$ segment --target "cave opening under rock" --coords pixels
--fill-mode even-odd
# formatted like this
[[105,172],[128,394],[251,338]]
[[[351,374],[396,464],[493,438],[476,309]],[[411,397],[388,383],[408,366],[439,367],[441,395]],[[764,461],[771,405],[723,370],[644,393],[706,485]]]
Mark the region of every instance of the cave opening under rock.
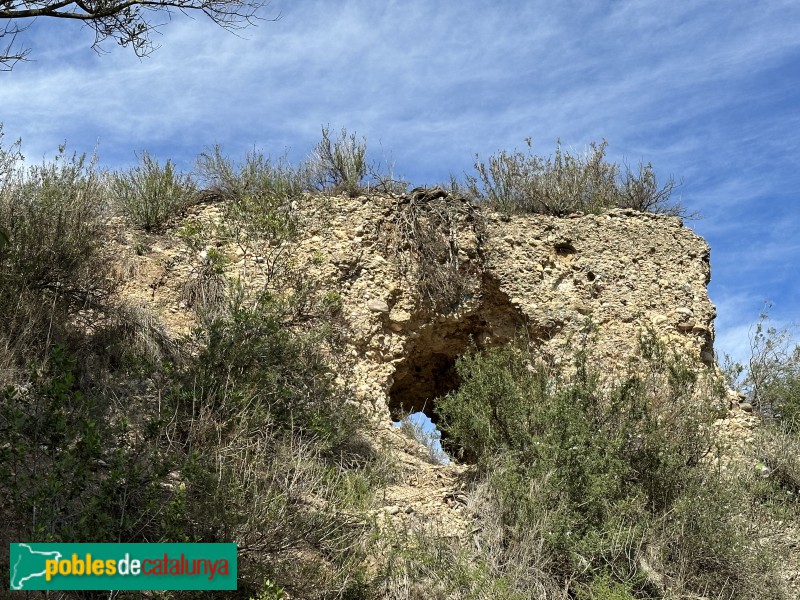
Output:
[[398,421],[410,414],[423,413],[436,425],[438,418],[435,409],[435,400],[458,389],[460,382],[456,367],[456,360],[472,348],[481,351],[491,347],[508,343],[524,328],[531,334],[526,319],[519,309],[512,304],[505,293],[501,292],[494,281],[488,280],[485,284],[481,306],[461,319],[443,319],[431,322],[420,328],[406,343],[405,358],[396,365],[392,384],[388,393],[390,415],[393,421]]

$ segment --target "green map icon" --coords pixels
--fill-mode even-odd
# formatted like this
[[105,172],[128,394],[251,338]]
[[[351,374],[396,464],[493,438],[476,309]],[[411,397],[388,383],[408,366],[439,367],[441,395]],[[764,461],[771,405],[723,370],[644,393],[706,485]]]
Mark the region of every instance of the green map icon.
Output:
[[46,552],[34,550],[30,545],[23,543],[11,544],[10,586],[11,590],[24,590],[27,582],[33,579],[45,577],[45,562],[48,560],[58,560],[62,558],[61,552],[51,551]]
[[10,590],[237,590],[237,549],[236,543],[31,543],[10,543],[9,577]]

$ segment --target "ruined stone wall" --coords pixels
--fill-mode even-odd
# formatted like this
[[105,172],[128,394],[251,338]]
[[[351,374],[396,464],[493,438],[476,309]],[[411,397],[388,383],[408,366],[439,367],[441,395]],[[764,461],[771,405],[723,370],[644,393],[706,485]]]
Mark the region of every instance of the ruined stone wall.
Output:
[[[705,290],[710,277],[709,246],[675,217],[615,209],[606,214],[559,217],[532,215],[510,217],[479,211],[463,201],[447,198],[373,196],[358,198],[334,198],[327,204],[311,198],[303,208],[307,223],[297,256],[305,262],[304,269],[341,295],[344,321],[348,329],[350,370],[343,383],[353,386],[358,399],[380,419],[422,409],[431,414],[431,400],[458,385],[453,362],[473,344],[481,348],[510,341],[520,331],[527,332],[533,346],[554,365],[565,362],[582,342],[589,322],[596,333],[595,355],[612,369],[624,367],[643,328],[650,328],[701,364],[713,365],[713,320],[716,312]],[[425,273],[433,273],[437,284],[460,281],[446,307],[433,306],[419,289]],[[408,233],[440,243],[430,255],[423,254]],[[411,208],[416,219],[409,227]]]

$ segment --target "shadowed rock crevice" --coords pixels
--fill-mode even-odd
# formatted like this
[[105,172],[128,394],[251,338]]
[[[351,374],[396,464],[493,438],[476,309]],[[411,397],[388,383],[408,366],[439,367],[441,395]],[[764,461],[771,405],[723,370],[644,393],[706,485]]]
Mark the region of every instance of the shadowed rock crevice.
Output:
[[490,277],[484,277],[481,295],[481,304],[460,318],[447,317],[423,325],[407,343],[405,357],[396,367],[389,393],[389,407],[392,419],[397,420],[410,413],[423,412],[436,424],[437,419],[434,408],[435,399],[457,389],[460,383],[455,365],[457,358],[472,348],[480,350],[507,343],[520,333],[533,337],[541,336],[543,332],[533,331],[522,312],[512,304],[508,296],[501,291],[496,281]]

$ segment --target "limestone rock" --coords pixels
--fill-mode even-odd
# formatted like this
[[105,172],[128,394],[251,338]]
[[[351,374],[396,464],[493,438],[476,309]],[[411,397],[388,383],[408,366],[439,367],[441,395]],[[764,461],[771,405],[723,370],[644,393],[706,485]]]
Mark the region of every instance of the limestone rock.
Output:
[[[568,365],[588,324],[596,328],[594,355],[610,367],[624,367],[626,359],[636,351],[641,331],[656,328],[668,343],[692,355],[701,368],[713,367],[714,309],[705,290],[710,276],[708,244],[676,218],[623,209],[600,215],[570,214],[568,219],[543,215],[505,215],[481,212],[435,188],[420,188],[400,197],[337,198],[331,211],[318,213],[314,245],[325,256],[317,271],[331,272],[331,282],[343,298],[343,315],[347,315],[358,377],[369,386],[362,394],[384,419],[388,409],[398,414],[412,410],[431,412],[433,400],[456,386],[454,360],[472,347],[481,348],[506,343],[522,331],[551,363]],[[417,231],[426,233],[417,240],[400,235],[412,208],[417,211]],[[428,244],[440,239],[439,254],[424,261],[419,253],[420,238]],[[447,302],[434,312],[425,303],[433,293],[451,294]],[[451,230],[433,229],[434,216],[449,210]],[[356,236],[362,240],[355,253],[349,244]]]
[[[705,289],[710,277],[709,245],[677,218],[622,209],[599,215],[505,215],[483,210],[451,195],[443,188],[420,188],[401,195],[340,196],[323,203],[312,197],[298,200],[295,209],[302,224],[291,258],[304,279],[318,285],[321,303],[332,308],[348,348],[334,366],[341,381],[357,393],[358,401],[379,420],[388,420],[390,411],[424,410],[431,414],[434,400],[458,385],[454,361],[467,351],[501,345],[524,335],[535,352],[553,365],[570,365],[589,327],[593,330],[592,357],[610,369],[623,368],[637,350],[642,331],[650,330],[681,352],[688,353],[700,368],[716,368],[713,349],[715,310]],[[179,291],[193,270],[161,272],[154,261],[147,274],[162,303],[158,310],[181,333],[190,330],[191,322],[183,317],[191,310],[181,305]],[[218,250],[236,257],[228,274],[234,280],[244,269],[250,278],[266,271],[269,248],[247,253],[224,247]],[[191,218],[212,221],[221,215],[217,207],[196,210]],[[181,262],[197,259],[185,253]],[[182,248],[165,252],[172,257]]]
[[387,303],[383,300],[374,299],[367,302],[367,306],[372,312],[377,313],[389,313],[390,309]]

